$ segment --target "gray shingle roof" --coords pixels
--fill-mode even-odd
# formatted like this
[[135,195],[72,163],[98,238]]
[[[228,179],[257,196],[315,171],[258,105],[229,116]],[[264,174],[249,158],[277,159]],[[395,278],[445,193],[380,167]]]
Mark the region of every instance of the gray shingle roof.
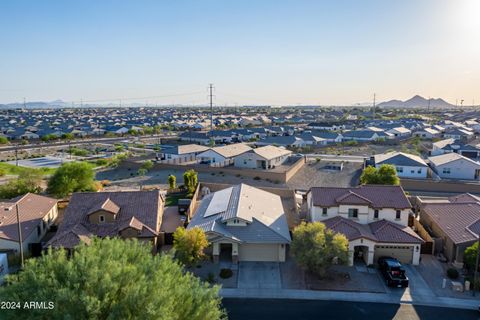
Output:
[[[202,200],[191,221],[187,228],[198,227],[208,233],[216,234],[239,242],[256,243],[290,243],[290,238],[289,231],[286,217],[284,213],[282,202],[279,196],[244,184],[240,184],[232,187],[215,192],[205,196]],[[226,220],[236,218],[246,222],[248,226],[226,226]]]

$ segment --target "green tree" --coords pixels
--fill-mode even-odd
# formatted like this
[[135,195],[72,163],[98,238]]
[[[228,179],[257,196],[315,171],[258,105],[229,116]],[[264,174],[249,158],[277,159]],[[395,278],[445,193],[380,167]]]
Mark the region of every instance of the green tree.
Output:
[[7,277],[7,285],[0,288],[0,298],[5,301],[53,301],[54,309],[32,309],[2,310],[2,319],[121,319],[174,320],[189,319],[193,320],[214,319],[221,319],[225,316],[221,306],[221,299],[218,294],[219,287],[204,283],[198,278],[183,270],[182,266],[169,255],[151,255],[151,246],[135,240],[110,239],[93,239],[89,245],[79,245],[71,256],[64,250],[50,250],[40,258],[26,260],[24,271]]
[[42,176],[40,172],[35,170],[24,170],[19,174],[17,179],[11,180],[4,184],[0,186],[0,198],[4,199],[8,199],[12,198],[29,193],[40,193],[41,189],[40,185],[42,180]]
[[148,171],[152,169],[153,167],[153,162],[150,160],[146,160],[143,164],[142,162],[141,168],[142,168]]
[[4,136],[0,136],[0,145],[8,144],[9,143],[8,139]]
[[464,252],[464,261],[468,268],[474,271],[475,270],[475,266],[478,250],[478,242],[475,242],[474,244],[466,248]]
[[169,188],[171,189],[175,189],[176,187],[176,176],[174,175],[169,175],[168,180]]
[[74,139],[74,135],[71,133],[64,133],[63,135],[62,133],[61,139],[66,140],[72,140]]
[[293,239],[291,245],[291,251],[299,265],[314,273],[318,274],[320,277],[324,277],[331,266],[336,263],[345,265],[348,261],[348,240],[343,234],[335,233],[331,230],[326,228],[324,224],[320,222],[307,223],[303,222],[293,230]]
[[400,185],[400,180],[398,177],[396,170],[394,166],[389,164],[383,164],[378,169],[374,167],[370,166],[364,169],[360,178],[360,182],[363,184],[373,184],[394,185]]
[[188,230],[182,227],[178,227],[173,235],[174,239],[173,246],[176,258],[181,262],[187,266],[191,266],[201,260],[205,255],[204,250],[209,244],[205,234],[203,230],[197,227]]
[[53,194],[58,197],[63,197],[74,192],[85,191],[96,191],[95,179],[95,173],[91,165],[85,162],[67,162],[57,169],[49,181],[48,184],[47,192]]
[[198,176],[197,172],[192,169],[188,170],[183,174],[184,185],[187,190],[187,191],[189,194],[193,194],[194,193],[198,183]]

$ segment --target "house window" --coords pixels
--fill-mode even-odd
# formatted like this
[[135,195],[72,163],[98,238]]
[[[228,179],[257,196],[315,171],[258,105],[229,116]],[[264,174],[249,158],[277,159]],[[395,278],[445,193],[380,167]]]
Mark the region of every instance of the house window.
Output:
[[322,211],[322,215],[325,216],[327,215],[328,209],[327,208],[323,208]]
[[99,217],[99,221],[100,223],[105,222],[105,216],[104,215],[100,215]]
[[422,169],[418,169],[417,173],[420,174],[422,173]]
[[396,210],[396,219],[400,219],[401,217],[401,210]]
[[379,211],[380,210],[376,209],[374,211],[374,219],[378,219],[379,217]]
[[443,174],[450,174],[451,173],[451,169],[449,168],[443,168]]
[[358,209],[349,209],[348,212],[348,216],[351,218],[358,218]]
[[403,173],[403,167],[396,167],[397,174],[398,173]]

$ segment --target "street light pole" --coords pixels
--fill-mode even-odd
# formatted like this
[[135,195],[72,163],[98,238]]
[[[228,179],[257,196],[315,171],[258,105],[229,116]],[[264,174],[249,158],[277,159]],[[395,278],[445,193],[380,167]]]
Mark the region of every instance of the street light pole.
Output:
[[17,222],[19,241],[20,250],[21,262],[21,267],[23,270],[24,265],[24,261],[23,242],[22,235],[21,224],[19,214],[19,208],[18,203],[15,204],[16,212]]

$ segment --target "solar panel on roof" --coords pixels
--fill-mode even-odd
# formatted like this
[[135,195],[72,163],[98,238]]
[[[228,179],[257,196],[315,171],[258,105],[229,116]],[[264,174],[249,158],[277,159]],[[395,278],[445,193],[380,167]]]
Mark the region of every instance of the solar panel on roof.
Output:
[[224,212],[227,210],[230,199],[232,193],[233,187],[231,187],[226,189],[218,191],[214,193],[206,211],[204,215],[204,217],[208,217],[214,215]]

